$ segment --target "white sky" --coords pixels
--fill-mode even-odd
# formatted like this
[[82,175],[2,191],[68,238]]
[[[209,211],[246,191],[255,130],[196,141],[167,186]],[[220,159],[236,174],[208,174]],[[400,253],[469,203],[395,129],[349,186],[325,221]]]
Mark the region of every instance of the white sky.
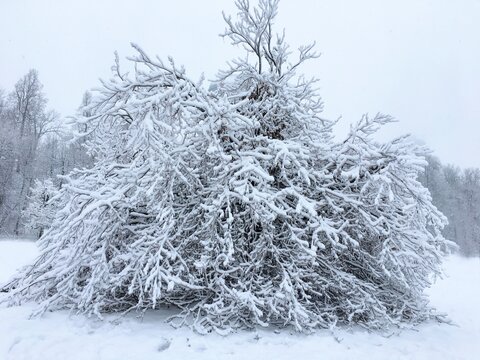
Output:
[[[384,132],[385,136],[393,136],[408,132],[425,141],[443,161],[465,166],[480,166],[480,0],[281,0],[277,27],[286,29],[287,39],[294,48],[314,40],[322,56],[304,68],[305,73],[320,78],[321,93],[325,102],[324,117],[335,119],[342,116],[339,133],[364,113],[385,112],[401,120]],[[236,53],[226,41],[217,36],[224,28],[221,12],[234,13],[233,0],[140,0],[134,1],[106,0],[58,1],[50,0],[0,0],[0,88],[10,90],[16,81],[31,68],[37,68],[51,107],[65,115],[71,115],[78,106],[84,91],[98,85],[98,78],[108,77],[115,49],[122,58],[133,53],[128,43],[137,42],[147,53],[174,57],[177,63],[185,65],[191,77],[198,78],[203,71],[208,79]]]

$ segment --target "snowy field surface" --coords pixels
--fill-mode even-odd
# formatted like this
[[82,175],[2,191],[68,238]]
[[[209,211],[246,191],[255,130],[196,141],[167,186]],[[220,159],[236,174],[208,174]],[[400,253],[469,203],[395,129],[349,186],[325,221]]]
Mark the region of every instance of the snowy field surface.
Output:
[[[360,330],[350,331],[338,329],[333,337],[330,331],[319,331],[312,335],[302,335],[284,331],[277,333],[270,330],[244,331],[224,337],[214,334],[206,336],[197,335],[187,328],[175,329],[164,323],[167,313],[160,311],[148,313],[141,319],[132,314],[122,318],[107,316],[104,321],[70,314],[66,312],[50,312],[41,318],[28,319],[34,304],[10,308],[0,305],[0,359],[10,360],[105,359],[111,360],[152,359],[190,359],[194,360],[233,359],[323,359],[328,360],[343,359],[368,360],[382,359],[478,359],[480,355],[480,259],[464,259],[453,255],[445,264],[446,278],[438,282],[429,292],[432,302],[440,311],[448,313],[455,325],[431,323],[421,325],[414,330],[405,331],[388,337]],[[17,268],[33,260],[37,252],[35,244],[27,241],[11,240],[0,240],[0,283],[6,282]]]

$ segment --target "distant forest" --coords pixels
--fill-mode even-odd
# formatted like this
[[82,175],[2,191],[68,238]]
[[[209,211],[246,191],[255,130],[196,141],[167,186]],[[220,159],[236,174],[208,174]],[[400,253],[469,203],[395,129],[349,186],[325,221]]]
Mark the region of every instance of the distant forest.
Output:
[[460,167],[452,165],[445,165],[436,157],[431,156],[427,158],[428,165],[419,180],[430,190],[434,205],[448,218],[448,225],[444,228],[443,233],[446,238],[453,241],[458,244],[460,253],[467,256],[476,256],[480,255],[480,169],[476,168],[461,169]]

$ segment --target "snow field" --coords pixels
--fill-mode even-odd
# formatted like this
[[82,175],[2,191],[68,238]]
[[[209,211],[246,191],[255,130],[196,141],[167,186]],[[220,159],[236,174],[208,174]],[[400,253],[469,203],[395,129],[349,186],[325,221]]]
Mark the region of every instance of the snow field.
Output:
[[[174,329],[163,322],[172,310],[147,312],[142,319],[131,313],[124,317],[106,315],[104,321],[72,314],[67,311],[51,312],[40,318],[29,319],[30,312],[35,308],[34,304],[8,308],[0,305],[0,360],[41,360],[90,359],[107,360],[192,359],[196,360],[231,359],[325,359],[329,360],[344,359],[367,360],[424,359],[476,359],[480,351],[480,314],[478,310],[480,294],[480,258],[468,259],[452,256],[444,263],[447,277],[437,282],[429,292],[433,303],[440,311],[448,313],[455,325],[428,323],[411,330],[401,332],[388,337],[378,333],[370,333],[361,329],[353,330],[338,329],[333,335],[328,331],[318,331],[311,335],[298,334],[285,330],[278,333],[271,330],[243,331],[224,337],[214,334],[203,336],[194,333],[188,328]],[[37,252],[35,243],[15,240],[2,240],[0,244],[0,283],[6,281],[16,268],[33,260]]]

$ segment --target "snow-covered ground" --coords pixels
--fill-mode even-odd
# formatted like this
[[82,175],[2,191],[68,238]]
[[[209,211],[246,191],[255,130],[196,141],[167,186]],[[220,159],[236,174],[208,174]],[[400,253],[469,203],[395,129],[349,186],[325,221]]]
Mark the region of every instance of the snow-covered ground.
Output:
[[[41,318],[28,319],[34,305],[10,308],[0,305],[0,359],[10,360],[105,359],[118,360],[143,359],[189,359],[193,360],[236,359],[310,359],[323,359],[327,360],[342,359],[369,360],[382,359],[480,359],[480,259],[465,259],[455,256],[446,261],[445,268],[448,277],[438,282],[429,292],[433,303],[440,310],[449,314],[456,326],[433,323],[424,324],[414,330],[406,331],[388,337],[360,330],[352,331],[338,330],[333,337],[329,331],[320,331],[308,336],[285,331],[278,333],[268,330],[260,330],[256,332],[240,332],[224,337],[214,334],[206,336],[198,335],[186,328],[174,329],[163,322],[167,314],[159,311],[147,313],[142,320],[132,315],[121,318],[109,316],[103,321],[62,312],[50,312]],[[30,261],[35,257],[37,250],[34,243],[25,241],[3,240],[0,244],[0,283],[6,281],[16,268]]]

